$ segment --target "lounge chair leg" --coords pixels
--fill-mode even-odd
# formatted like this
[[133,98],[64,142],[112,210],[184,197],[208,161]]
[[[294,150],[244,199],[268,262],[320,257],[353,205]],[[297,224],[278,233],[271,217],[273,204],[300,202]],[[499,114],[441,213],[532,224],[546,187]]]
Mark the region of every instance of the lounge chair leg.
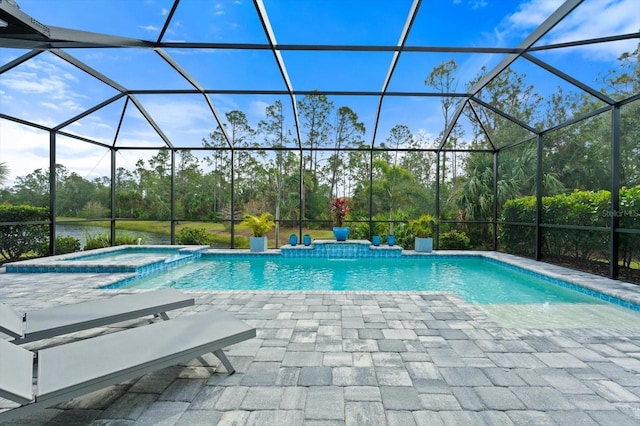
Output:
[[166,312],[162,312],[158,314],[153,315],[157,318],[157,317],[161,317],[164,320],[168,320],[170,319]]
[[222,350],[217,350],[212,353],[218,357],[225,367],[229,375],[235,374],[235,370],[226,356],[223,352]]

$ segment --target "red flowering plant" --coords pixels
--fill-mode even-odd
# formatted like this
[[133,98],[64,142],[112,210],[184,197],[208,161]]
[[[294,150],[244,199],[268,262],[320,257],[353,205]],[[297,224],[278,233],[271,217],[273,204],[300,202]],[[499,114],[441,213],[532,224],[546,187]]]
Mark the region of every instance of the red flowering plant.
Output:
[[349,207],[347,205],[347,197],[337,197],[332,201],[331,206],[331,213],[333,218],[333,222],[334,226],[339,227],[343,227],[344,222],[346,215],[349,211]]

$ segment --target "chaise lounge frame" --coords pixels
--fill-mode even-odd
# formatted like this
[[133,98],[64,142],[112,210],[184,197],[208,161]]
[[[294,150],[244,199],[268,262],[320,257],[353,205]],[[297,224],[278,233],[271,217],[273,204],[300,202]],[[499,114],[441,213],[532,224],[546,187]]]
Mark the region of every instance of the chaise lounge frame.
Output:
[[[166,367],[186,362],[211,351],[220,359],[230,375],[236,372],[221,349],[256,336],[256,330],[228,313],[217,311],[209,311],[188,315],[183,315],[170,321],[165,321],[42,349],[34,352],[0,339],[0,396],[23,405],[0,413],[0,421],[12,419],[74,398],[111,385],[123,382]],[[34,354],[37,373],[33,380]]]
[[20,313],[8,306],[0,303],[0,332],[7,334],[13,338],[13,343],[22,344],[74,332],[116,323],[151,315],[158,316],[165,320],[170,319],[165,312],[194,305],[194,299],[175,289],[170,288],[159,290],[149,291],[131,294],[125,294],[78,303],[57,306],[50,308]]

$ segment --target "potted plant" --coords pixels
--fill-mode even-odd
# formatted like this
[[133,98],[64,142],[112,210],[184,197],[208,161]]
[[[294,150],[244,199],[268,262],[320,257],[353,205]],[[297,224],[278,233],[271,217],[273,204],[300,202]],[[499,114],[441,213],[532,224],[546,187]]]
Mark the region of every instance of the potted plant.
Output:
[[338,197],[333,200],[331,204],[331,213],[333,220],[333,232],[335,237],[337,241],[346,241],[348,237],[349,233],[349,227],[344,227],[344,221],[349,210],[346,197]]
[[433,235],[436,222],[435,218],[429,214],[423,214],[418,218],[409,222],[409,228],[415,239],[415,244],[414,248],[416,252],[431,252],[433,248]]
[[255,252],[267,251],[267,240],[266,233],[274,227],[275,223],[272,219],[272,214],[265,212],[258,216],[247,214],[245,216],[245,220],[241,224],[246,226],[251,229],[252,235],[250,238],[250,251]]

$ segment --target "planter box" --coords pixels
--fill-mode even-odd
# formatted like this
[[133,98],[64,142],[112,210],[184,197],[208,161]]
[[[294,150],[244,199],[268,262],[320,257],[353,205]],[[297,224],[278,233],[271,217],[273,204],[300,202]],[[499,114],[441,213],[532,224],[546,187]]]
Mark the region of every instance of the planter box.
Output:
[[255,237],[251,236],[250,239],[250,251],[253,252],[262,252],[267,250],[267,245],[268,241],[266,236],[260,237]]
[[433,240],[431,237],[425,238],[415,237],[415,251],[418,252],[431,252],[433,248]]

